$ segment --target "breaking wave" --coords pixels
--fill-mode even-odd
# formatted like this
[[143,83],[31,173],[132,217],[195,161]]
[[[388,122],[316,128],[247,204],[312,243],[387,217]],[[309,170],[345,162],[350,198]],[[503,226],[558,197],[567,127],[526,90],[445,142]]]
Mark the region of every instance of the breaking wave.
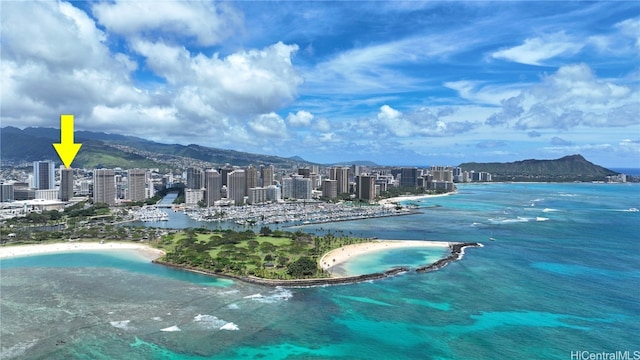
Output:
[[130,322],[130,320],[124,320],[120,321],[111,321],[110,324],[114,327],[121,329],[128,329],[129,326],[128,325]]
[[276,287],[274,290],[270,291],[267,295],[263,295],[259,293],[250,295],[244,297],[244,299],[248,299],[256,301],[263,303],[275,303],[281,301],[285,301],[289,299],[293,296],[293,293],[288,289],[280,287]]
[[173,326],[161,329],[160,331],[167,332],[172,332],[181,331],[181,329],[177,326]]
[[232,322],[228,322],[222,319],[217,318],[216,316],[210,315],[205,315],[199,314],[195,316],[193,321],[198,323],[205,328],[211,330],[239,330],[238,326]]

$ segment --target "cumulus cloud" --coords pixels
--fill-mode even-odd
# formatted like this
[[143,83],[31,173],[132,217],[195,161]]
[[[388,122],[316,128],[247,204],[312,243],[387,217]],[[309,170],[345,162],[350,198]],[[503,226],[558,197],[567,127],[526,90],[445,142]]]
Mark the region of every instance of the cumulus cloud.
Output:
[[130,73],[138,67],[133,60],[121,53],[112,53],[105,44],[105,34],[95,27],[93,20],[80,10],[65,2],[7,2],[3,7],[1,27],[2,35],[2,69],[0,76],[3,97],[2,101],[3,121],[16,124],[24,120],[26,125],[44,125],[59,118],[60,113],[74,113],[80,123],[87,123],[87,119],[96,103],[117,106],[124,102],[148,103],[148,97],[133,86],[130,80]]
[[558,56],[569,55],[573,55],[579,52],[583,46],[580,42],[567,36],[564,31],[539,37],[525,39],[523,44],[510,48],[497,51],[490,55],[494,58],[531,65],[543,65],[544,61]]
[[409,136],[413,134],[413,127],[411,123],[404,117],[402,113],[394,109],[387,105],[383,105],[380,109],[380,111],[377,115],[378,120],[386,129],[392,133],[397,136],[404,137]]
[[637,100],[640,94],[628,87],[597,78],[591,68],[585,64],[577,64],[560,67],[556,73],[543,76],[540,82],[524,89],[518,96],[503,100],[501,110],[487,118],[486,123],[493,126],[509,124],[523,130],[534,129],[567,129],[582,125],[596,127],[614,126],[621,127],[637,124],[638,120],[637,112],[638,106]]
[[283,138],[287,137],[287,128],[285,123],[283,119],[278,115],[272,112],[273,113],[259,115],[248,123],[250,129],[255,133],[260,136],[265,136],[271,138]]
[[377,123],[384,130],[389,132],[398,137],[419,136],[425,136],[429,137],[436,136],[444,136],[457,134],[469,131],[477,125],[470,121],[450,121],[443,118],[456,112],[448,110],[443,112],[435,111],[435,112],[428,108],[422,108],[412,112],[405,114],[387,105],[383,105],[377,115]]
[[133,48],[145,57],[148,66],[159,76],[165,78],[170,85],[177,88],[191,86],[209,104],[218,111],[226,114],[249,115],[268,113],[280,108],[294,100],[297,95],[297,87],[303,82],[293,67],[291,57],[299,48],[295,45],[286,45],[280,42],[262,49],[238,52],[223,58],[214,53],[211,57],[202,54],[192,55],[186,48],[168,45],[160,42],[155,43],[139,40],[133,42]]
[[[190,18],[210,14],[213,8],[200,9],[201,15],[191,10],[213,5],[202,3],[98,3],[94,9],[107,29],[129,36],[127,51],[134,51],[132,56],[108,48],[109,38],[85,12],[66,2],[10,2],[3,5],[1,28],[3,38],[1,83],[3,124],[22,126],[51,126],[58,123],[60,113],[74,113],[79,128],[115,132],[127,131],[159,140],[169,132],[178,140],[183,132],[186,139],[197,134],[203,138],[220,137],[218,146],[243,141],[251,143],[256,134],[273,137],[286,136],[286,123],[274,113],[294,100],[302,80],[293,67],[292,58],[298,46],[278,43],[259,49],[250,49],[222,56],[191,51],[160,36],[155,40],[146,39],[147,31],[159,34],[168,31],[187,38],[192,37],[200,43],[211,43],[221,36],[214,28],[198,27],[202,32],[175,28],[178,20],[168,15],[168,7],[178,14],[182,11]],[[137,89],[132,78],[136,70],[143,67],[165,81],[150,89]],[[157,14],[152,11],[139,15],[138,22],[127,24],[118,22],[116,14],[131,6],[144,8],[151,5],[160,9]]]
[[98,21],[110,31],[130,38],[139,37],[168,40],[172,39],[177,41],[193,38],[199,45],[214,45],[227,38],[242,24],[242,15],[226,4],[217,4],[206,1],[174,1],[166,0],[157,2],[147,1],[129,1],[101,2],[93,5],[92,10]]
[[287,117],[287,122],[292,126],[309,126],[314,117],[314,115],[306,111],[301,110],[295,113],[290,113]]

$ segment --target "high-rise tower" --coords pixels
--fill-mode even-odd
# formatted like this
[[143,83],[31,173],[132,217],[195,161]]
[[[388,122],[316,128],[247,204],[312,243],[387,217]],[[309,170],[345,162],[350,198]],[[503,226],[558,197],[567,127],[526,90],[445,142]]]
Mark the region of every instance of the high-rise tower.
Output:
[[55,176],[54,161],[34,161],[33,164],[33,170],[34,188],[40,190],[55,189]]
[[330,180],[337,180],[337,193],[340,194],[345,193],[349,193],[349,167],[336,167],[330,169]]
[[146,198],[146,171],[143,169],[129,169],[128,172],[128,196],[131,201],[144,201]]
[[116,192],[115,177],[115,171],[112,169],[95,169],[93,173],[93,199],[94,203],[105,203],[111,206],[115,205]]
[[203,187],[202,180],[202,170],[198,168],[195,168],[191,167],[187,169],[187,178],[186,187],[190,189],[200,189]]
[[227,179],[228,199],[233,200],[236,205],[241,205],[244,203],[244,199],[246,187],[246,179],[244,170],[234,170],[228,174]]
[[74,188],[73,190],[74,182],[73,169],[61,167],[60,170],[60,197],[61,201],[69,201],[74,195]]
[[215,202],[221,199],[222,178],[220,174],[216,170],[212,169],[205,170],[205,202],[208,207],[213,206]]
[[259,183],[259,175],[257,170],[253,165],[249,165],[245,170],[246,184],[245,194],[248,194],[250,188],[254,188],[258,187]]
[[273,165],[268,165],[270,166],[261,166],[260,170],[261,174],[261,179],[262,183],[261,186],[266,187],[267,187],[273,184],[274,178],[274,169]]

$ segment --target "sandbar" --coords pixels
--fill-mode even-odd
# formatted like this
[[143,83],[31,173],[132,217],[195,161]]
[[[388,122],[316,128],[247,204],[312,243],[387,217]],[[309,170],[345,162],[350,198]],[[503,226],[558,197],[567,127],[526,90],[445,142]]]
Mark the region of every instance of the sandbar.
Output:
[[417,247],[432,247],[449,248],[451,243],[447,242],[437,241],[400,240],[399,240],[374,240],[374,241],[349,245],[344,246],[330,251],[324,255],[319,261],[321,268],[330,272],[332,267],[343,263],[357,256],[390,249],[408,248]]
[[151,260],[155,259],[165,254],[164,251],[142,244],[126,242],[106,242],[102,243],[96,242],[66,242],[64,243],[36,244],[22,245],[8,245],[0,246],[0,259],[25,256],[38,255],[53,253],[60,253],[78,251],[127,250],[136,250],[142,255]]

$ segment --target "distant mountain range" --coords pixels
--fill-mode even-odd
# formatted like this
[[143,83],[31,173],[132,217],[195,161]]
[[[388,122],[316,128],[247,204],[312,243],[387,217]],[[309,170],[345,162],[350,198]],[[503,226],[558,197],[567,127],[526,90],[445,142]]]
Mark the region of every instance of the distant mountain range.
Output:
[[[150,168],[154,167],[163,168],[179,168],[187,166],[198,166],[205,167],[217,165],[223,165],[227,163],[240,166],[266,164],[285,167],[289,166],[308,165],[312,163],[298,157],[288,158],[248,153],[231,150],[213,148],[197,145],[163,144],[136,137],[88,131],[75,131],[75,142],[84,144],[73,163],[73,167],[83,167],[90,168],[105,167],[110,168],[115,167],[130,168],[137,167]],[[53,128],[37,128],[31,127],[23,129],[8,126],[0,129],[0,149],[3,163],[16,163],[50,159],[57,161],[59,159],[51,144],[60,140],[60,130]]]
[[490,163],[477,163],[473,162],[465,163],[458,165],[464,170],[469,171],[473,170],[491,173],[494,181],[590,181],[604,180],[608,176],[617,174],[616,172],[594,164],[588,161],[580,155],[570,155],[558,159],[550,160],[541,160],[531,159],[513,162],[501,163],[494,162]]
[[[296,156],[288,158],[207,147],[199,145],[162,144],[137,137],[87,131],[75,131],[75,142],[84,144],[73,163],[73,167],[97,168],[101,167],[112,168],[184,168],[189,166],[206,167],[220,166],[227,163],[239,166],[271,164],[277,167],[301,167],[315,164]],[[533,159],[506,163],[464,163],[459,165],[463,170],[490,172],[494,181],[581,181],[602,180],[616,172],[591,163],[578,154],[553,160],[537,160]],[[49,159],[60,162],[52,144],[60,140],[60,130],[53,128],[35,128],[31,127],[23,129],[8,126],[0,129],[0,154],[3,164],[14,164]],[[377,163],[361,160],[331,164],[349,166],[354,164],[362,166],[377,167]]]

